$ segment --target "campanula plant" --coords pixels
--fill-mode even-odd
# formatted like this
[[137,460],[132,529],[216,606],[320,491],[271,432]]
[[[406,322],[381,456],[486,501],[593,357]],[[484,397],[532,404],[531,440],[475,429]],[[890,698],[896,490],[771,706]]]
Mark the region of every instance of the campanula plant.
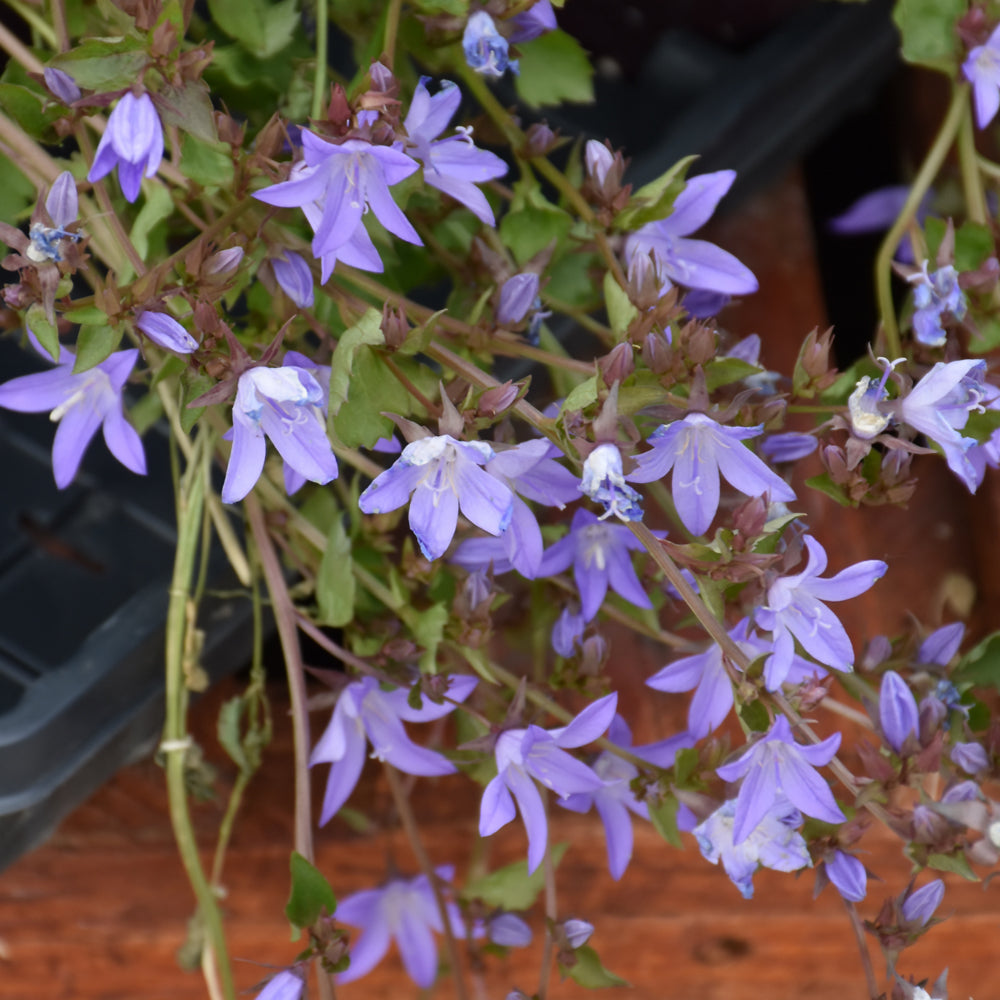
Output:
[[[541,971],[536,1000],[558,995],[557,972],[588,989],[645,974],[628,949],[615,951],[597,895],[607,880],[642,886],[656,848],[729,894],[753,935],[754,893],[787,891],[795,872],[840,907],[869,998],[931,995],[911,982],[909,947],[949,916],[951,879],[978,879],[1000,860],[1000,759],[991,674],[996,638],[981,635],[955,581],[940,582],[945,620],[909,618],[898,636],[878,613],[884,593],[909,587],[894,541],[843,529],[835,506],[918,508],[922,470],[934,467],[970,492],[991,488],[1000,460],[996,195],[1000,170],[982,138],[1000,103],[999,14],[987,5],[896,3],[905,57],[947,74],[951,102],[913,183],[872,191],[830,223],[837,232],[885,231],[874,269],[879,319],[869,351],[835,369],[834,332],[808,331],[786,365],[766,321],[748,331],[741,296],[778,301],[763,261],[728,245],[717,217],[738,190],[736,171],[687,158],[646,179],[611,137],[573,135],[559,102],[594,97],[592,63],[556,0],[258,3],[66,5],[56,0],[33,16],[31,49],[0,35],[7,57],[0,121],[4,179],[2,330],[33,349],[30,374],[0,374],[0,409],[50,416],[54,490],[89,475],[87,449],[96,432],[130,473],[146,474],[143,433],[169,433],[176,476],[147,487],[172,491],[178,510],[176,564],[166,604],[164,763],[173,829],[198,906],[188,946],[212,999],[359,996],[378,975],[405,989],[517,997],[502,962],[507,948]],[[220,713],[220,742],[240,771],[209,872],[187,807],[197,755],[188,732],[188,688],[195,683],[205,621],[201,567],[217,539],[237,580],[219,600],[253,606],[259,635],[276,622],[288,688],[269,712],[260,650],[246,691]],[[268,974],[230,961],[221,870],[232,819],[268,741],[271,716],[291,719],[293,752],[286,756],[295,824],[288,908],[276,914]],[[894,837],[910,871],[882,869],[868,836]],[[628,907],[649,896],[685,921],[674,895],[630,892]],[[319,667],[302,634],[333,661]],[[286,916],[299,943],[283,952]]]

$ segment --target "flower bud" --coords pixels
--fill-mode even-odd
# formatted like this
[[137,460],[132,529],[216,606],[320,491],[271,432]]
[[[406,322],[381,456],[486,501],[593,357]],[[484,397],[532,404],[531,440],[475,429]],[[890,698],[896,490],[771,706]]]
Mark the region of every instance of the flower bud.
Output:
[[671,344],[668,338],[665,334],[654,331],[647,335],[642,347],[642,356],[646,365],[656,374],[662,374],[671,368],[673,361],[673,352]]
[[861,658],[861,668],[866,671],[870,671],[888,659],[892,653],[891,641],[885,635],[875,635],[866,645]]
[[922,925],[926,924],[931,918],[943,899],[944,891],[944,882],[940,879],[936,879],[921,888],[909,893],[902,905],[902,915],[905,920]]
[[148,311],[143,311],[136,316],[136,326],[151,340],[162,348],[180,354],[188,354],[197,349],[198,343],[177,320],[165,313]]
[[826,874],[845,900],[857,902],[865,898],[867,876],[864,866],[856,857],[837,850],[832,857],[824,861]]
[[544,122],[537,122],[529,126],[526,132],[525,152],[528,159],[546,155],[554,149],[559,142],[558,132],[553,130]]
[[533,936],[531,929],[524,920],[512,913],[500,913],[489,921],[487,931],[490,940],[495,944],[506,947],[526,947],[530,945]]
[[606,145],[592,139],[586,142],[584,155],[585,165],[588,176],[598,187],[604,187],[608,174],[614,162],[614,155]]
[[48,67],[43,70],[44,81],[46,86],[52,94],[64,104],[70,105],[81,98],[81,91],[71,76],[65,72],[56,68]]
[[205,263],[202,272],[203,276],[222,276],[236,270],[245,254],[243,248],[237,246],[216,252]]
[[405,344],[411,329],[409,322],[402,308],[393,309],[387,301],[383,307],[381,327],[386,346],[391,350],[397,350]]
[[816,450],[818,443],[815,436],[808,434],[796,432],[784,432],[769,435],[761,442],[760,449],[764,457],[771,462],[789,462],[796,461],[810,454]]
[[633,253],[628,265],[626,289],[630,302],[643,312],[654,307],[660,299],[660,288],[662,283],[657,275],[655,263],[651,255],[646,253]]
[[285,250],[281,256],[272,258],[270,262],[277,282],[286,295],[301,309],[311,308],[314,303],[314,280],[312,272],[308,264],[301,255],[290,250]]
[[986,770],[989,766],[989,760],[985,750],[980,744],[972,742],[956,743],[949,755],[952,761],[968,774],[974,775],[981,771]]
[[635,369],[632,346],[628,343],[619,343],[608,354],[599,359],[597,363],[605,383],[609,388],[617,382],[623,382]]
[[78,198],[75,180],[72,174],[64,170],[56,179],[46,198],[45,207],[54,225],[61,229],[78,219]]
[[516,325],[523,321],[535,303],[539,292],[539,276],[529,272],[514,275],[505,282],[501,288],[498,308],[496,314],[497,324],[508,327]]
[[936,664],[945,667],[957,653],[963,639],[965,630],[964,623],[957,622],[942,627],[931,633],[921,644],[917,653],[917,661],[921,664]]
[[493,417],[507,409],[516,401],[521,387],[517,384],[508,381],[500,385],[486,390],[480,397],[477,409],[477,414],[486,417]]
[[572,918],[565,921],[562,928],[567,942],[571,948],[577,949],[583,946],[589,939],[593,933],[594,929],[593,925],[586,921],[578,919]]
[[396,85],[396,80],[391,70],[379,61],[375,61],[370,68],[371,89],[384,93],[390,92]]
[[904,745],[911,734],[916,740],[919,730],[919,712],[914,696],[904,680],[895,671],[887,671],[882,678],[879,701],[879,719],[883,734],[887,742],[897,753],[902,754]]
[[557,654],[564,657],[570,657],[575,654],[577,645],[583,635],[586,624],[586,620],[579,609],[575,611],[565,607],[553,627],[551,635],[551,646]]

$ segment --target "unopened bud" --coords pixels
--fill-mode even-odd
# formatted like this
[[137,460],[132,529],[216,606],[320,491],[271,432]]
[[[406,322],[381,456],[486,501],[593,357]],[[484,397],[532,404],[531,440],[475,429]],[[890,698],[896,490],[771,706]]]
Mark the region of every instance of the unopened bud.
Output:
[[346,94],[342,85],[337,83],[332,89],[326,116],[327,123],[333,127],[336,132],[344,131],[348,126],[352,113]]
[[687,345],[687,355],[691,363],[697,365],[703,365],[714,358],[717,350],[717,335],[715,330],[708,326],[699,323],[694,325],[688,330]]
[[219,140],[233,147],[242,147],[245,135],[245,126],[230,115],[216,110],[214,117]]
[[583,946],[589,939],[593,933],[594,929],[593,925],[586,921],[572,918],[565,921],[562,929],[566,940],[571,948],[577,949]]
[[584,160],[587,173],[589,177],[599,188],[603,187],[607,179],[608,173],[614,163],[614,155],[606,145],[595,140],[588,140],[585,146]]
[[232,247],[215,253],[206,261],[202,271],[204,276],[222,276],[227,275],[236,270],[241,262],[245,251],[240,247]]
[[508,279],[501,288],[496,318],[498,324],[505,327],[515,326],[525,319],[529,311],[535,304],[539,290],[539,276],[529,272],[517,274]]
[[46,198],[45,207],[53,223],[57,228],[62,229],[77,219],[78,213],[78,197],[75,179],[69,171],[63,171],[56,179]]
[[404,345],[409,335],[411,327],[404,311],[400,308],[393,309],[387,301],[383,307],[381,326],[386,346],[391,350],[397,350]]
[[581,644],[580,673],[587,676],[600,676],[609,658],[609,648],[605,639],[599,633],[585,638]]
[[619,343],[608,354],[599,359],[597,363],[606,384],[609,388],[617,382],[623,382],[635,369],[632,345],[628,343]]
[[640,310],[644,312],[654,307],[659,300],[661,282],[656,272],[655,262],[650,254],[636,252],[630,259],[627,272],[626,292],[630,301]]
[[285,132],[280,117],[275,113],[258,134],[254,144],[254,150],[256,154],[267,159],[275,159],[281,151],[285,143]]
[[477,409],[477,415],[488,417],[493,417],[510,407],[517,400],[520,390],[520,385],[507,381],[501,385],[495,386],[485,391],[480,397]]
[[554,149],[559,143],[559,136],[557,131],[553,131],[545,122],[534,123],[527,129],[525,146],[527,157],[532,158],[546,155]]
[[384,93],[390,93],[396,86],[396,78],[390,69],[380,62],[376,61],[371,66],[370,71],[371,89],[377,91]]
[[285,250],[281,255],[270,260],[276,281],[291,301],[301,309],[311,308],[314,303],[314,277],[309,265],[301,255],[290,250]]
[[650,370],[657,374],[661,374],[667,371],[672,367],[673,359],[673,350],[670,342],[665,334],[657,331],[653,331],[647,335],[642,347],[642,356],[644,362]]
[[747,538],[754,538],[762,534],[767,518],[768,509],[763,497],[753,497],[740,504],[733,513],[733,523],[740,534]]
[[48,67],[43,70],[45,85],[54,96],[66,105],[70,105],[81,98],[81,91],[71,76],[60,69]]
[[207,336],[216,334],[220,328],[220,321],[215,307],[207,302],[199,301],[194,305],[193,318],[195,327]]

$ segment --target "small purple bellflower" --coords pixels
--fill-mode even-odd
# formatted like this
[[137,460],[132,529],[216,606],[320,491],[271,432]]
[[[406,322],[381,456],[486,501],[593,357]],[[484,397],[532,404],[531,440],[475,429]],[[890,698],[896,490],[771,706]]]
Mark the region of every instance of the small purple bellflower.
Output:
[[502,77],[508,67],[515,76],[518,72],[518,61],[509,59],[509,45],[507,39],[500,34],[491,16],[482,9],[471,14],[463,34],[462,44],[466,61],[469,67],[480,74],[496,78]]
[[106,129],[99,142],[93,163],[88,174],[88,180],[94,182],[104,178],[116,165],[123,195],[130,202],[134,202],[140,191],[142,177],[153,177],[159,168],[164,148],[162,124],[151,99],[145,92],[138,96],[126,92],[109,116]]
[[692,289],[699,289],[727,295],[741,295],[757,291],[758,283],[751,271],[731,254],[708,242],[686,238],[706,223],[736,178],[736,171],[724,170],[691,178],[675,200],[672,212],[667,218],[646,224],[626,240],[625,251],[626,263],[636,254],[652,254],[664,292],[673,283]]
[[579,486],[580,492],[601,505],[604,509],[601,520],[613,515],[624,521],[641,521],[644,515],[640,505],[641,496],[625,482],[621,454],[615,445],[606,442],[595,447],[584,461],[582,477]]
[[425,557],[430,560],[438,559],[450,544],[456,530],[459,510],[469,521],[490,534],[499,536],[507,529],[513,513],[514,497],[509,487],[480,467],[494,457],[493,449],[485,441],[463,442],[446,435],[422,438],[408,444],[394,464],[378,476],[361,495],[358,506],[366,514],[377,514],[397,509],[409,502],[409,523]]
[[754,889],[752,878],[759,866],[782,872],[790,872],[811,866],[811,860],[806,842],[796,828],[801,824],[801,816],[795,807],[781,797],[771,804],[751,833],[738,842],[734,840],[735,819],[738,807],[734,800],[727,800],[693,830],[702,856],[713,865],[721,862],[726,873],[745,899],[753,898]]
[[[427,874],[410,879],[400,878],[391,880],[380,888],[359,891],[338,902],[336,917],[339,922],[362,929],[361,936],[351,950],[349,968],[337,976],[337,982],[341,984],[354,981],[368,974],[387,953],[391,940],[395,939],[405,968],[411,979],[423,990],[430,989],[437,975],[438,952],[433,933],[444,933],[439,907]],[[458,907],[449,899],[445,905],[451,932],[456,938],[465,938],[465,929]],[[451,866],[441,866],[435,870],[437,877],[448,883],[453,878],[454,870]]]
[[467,698],[477,683],[475,678],[457,675],[452,677],[447,692],[447,700],[438,705],[425,698],[421,708],[415,709],[408,703],[409,692],[403,688],[384,692],[375,678],[365,677],[346,686],[340,693],[331,721],[313,749],[309,764],[331,763],[319,824],[326,824],[345,803],[356,786],[364,764],[366,743],[371,742],[373,756],[408,774],[431,776],[455,773],[455,767],[440,754],[415,744],[406,733],[402,723],[432,721],[446,715]]
[[992,121],[1000,107],[1000,24],[993,31],[986,43],[972,48],[962,66],[962,73],[972,86],[977,125],[982,130]]
[[914,309],[912,323],[915,336],[920,343],[934,347],[943,346],[948,338],[941,319],[947,314],[959,322],[967,311],[967,299],[958,282],[958,273],[953,266],[947,265],[939,268],[932,273],[927,272],[929,262],[925,260],[920,270],[910,275],[908,280],[913,286]]
[[604,600],[609,586],[622,597],[638,607],[651,608],[651,603],[632,566],[630,551],[642,550],[643,546],[626,526],[602,521],[590,511],[578,509],[573,516],[569,533],[549,548],[544,554],[537,575],[543,577],[563,572],[572,564],[584,618],[588,622],[594,618]]
[[627,478],[634,482],[649,482],[663,478],[673,469],[672,494],[680,520],[693,535],[702,535],[707,531],[717,512],[720,496],[719,474],[744,495],[752,498],[766,493],[771,501],[789,502],[795,499],[794,490],[741,442],[761,434],[762,425],[743,428],[723,425],[702,413],[688,413],[683,420],[661,426],[648,437],[653,450],[637,456],[637,467]]
[[533,5],[517,14],[508,21],[512,29],[509,38],[510,44],[521,44],[532,40],[558,28],[555,13],[549,0],[537,0]]
[[485,788],[481,804],[479,832],[482,837],[492,835],[515,818],[515,800],[528,836],[528,873],[537,869],[544,858],[548,834],[545,806],[533,780],[538,781],[562,800],[576,793],[592,793],[604,787],[604,781],[593,770],[565,751],[593,742],[607,730],[615,714],[618,696],[613,693],[592,703],[565,727],[549,730],[534,726],[504,731],[497,738],[495,754],[498,773]]
[[[146,462],[141,438],[124,416],[122,396],[123,389],[139,355],[138,348],[115,352],[98,365],[84,372],[74,373],[75,353],[62,346],[56,366],[50,370],[14,378],[0,386],[0,408],[29,413],[50,411],[50,419],[58,424],[53,443],[52,462],[56,485],[61,489],[67,487],[75,477],[87,447],[98,429],[102,428],[106,445],[117,460],[127,468],[140,475],[146,474]],[[38,353],[51,362],[51,357],[29,330],[29,338]]]
[[442,81],[437,93],[432,97],[425,86],[428,78],[422,77],[417,86],[404,124],[413,156],[422,163],[424,181],[462,204],[487,225],[495,225],[494,214],[485,196],[476,185],[503,176],[507,171],[507,164],[498,156],[475,146],[471,137],[471,129],[459,129],[457,134],[441,139],[437,138],[452,119],[461,101],[461,93],[457,85],[450,81]]
[[838,732],[818,744],[806,746],[796,743],[787,718],[781,716],[776,719],[767,735],[758,740],[738,759],[717,768],[717,774],[727,782],[743,779],[736,801],[733,843],[738,846],[754,831],[782,795],[803,813],[829,823],[841,823],[847,819],[838,806],[826,782],[813,768],[829,764],[840,746],[841,736]]
[[305,368],[286,365],[276,368],[252,367],[240,375],[233,407],[232,449],[221,496],[224,503],[236,503],[250,492],[263,470],[266,453],[265,435],[269,438],[283,459],[305,479],[320,484],[328,483],[338,475],[338,466],[326,430],[322,407],[325,401],[323,390],[313,374]]
[[809,556],[806,568],[799,574],[776,578],[768,588],[765,605],[756,610],[754,620],[761,629],[772,632],[774,651],[765,664],[764,676],[768,691],[777,690],[787,677],[793,662],[795,640],[799,641],[804,650],[821,664],[846,672],[853,671],[854,655],[850,640],[840,621],[823,602],[851,599],[867,591],[888,569],[882,560],[868,560],[854,564],[829,579],[819,578],[828,565],[825,550],[811,535],[803,539]]

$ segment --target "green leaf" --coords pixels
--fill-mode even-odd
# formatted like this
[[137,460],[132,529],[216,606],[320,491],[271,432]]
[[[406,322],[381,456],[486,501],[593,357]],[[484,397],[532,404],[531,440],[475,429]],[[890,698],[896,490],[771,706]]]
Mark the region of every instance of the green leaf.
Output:
[[199,81],[190,81],[179,87],[167,85],[157,93],[157,109],[164,124],[177,126],[184,133],[209,144],[218,143],[218,134],[213,113],[213,108],[207,87]]
[[558,243],[566,237],[572,226],[572,216],[541,199],[526,207],[508,212],[500,222],[499,231],[502,242],[510,249],[518,264],[523,264],[549,245],[554,240]]
[[465,18],[468,13],[469,0],[416,0],[414,7],[422,13],[432,15],[445,14]]
[[148,188],[148,195],[135,219],[130,236],[140,256],[144,261],[148,259],[150,251],[150,236],[155,227],[171,215],[174,207],[170,191],[164,185],[153,185]]
[[290,858],[291,890],[285,913],[293,928],[292,940],[299,940],[302,929],[309,927],[322,917],[334,915],[336,907],[336,897],[327,879],[307,859],[294,850]]
[[114,38],[92,38],[84,41],[70,51],[53,58],[47,65],[67,72],[81,88],[102,91],[112,91],[128,87],[140,80],[149,61],[144,42],[135,37],[118,37]]
[[369,308],[357,323],[343,332],[332,355],[329,402],[329,412],[332,418],[338,414],[342,405],[347,401],[350,387],[354,360],[359,349],[364,345],[373,346],[384,345],[384,336],[381,330],[381,314],[373,308]]
[[770,719],[766,707],[760,700],[754,700],[743,705],[739,711],[740,718],[749,729],[754,732],[764,732],[770,727]]
[[632,230],[647,223],[665,218],[671,213],[675,199],[684,187],[687,170],[698,157],[693,154],[677,162],[657,178],[642,187],[632,195],[627,206],[615,219],[616,229]]
[[35,203],[37,193],[34,185],[15,165],[13,161],[4,156],[0,156],[0,220],[13,221]]
[[985,226],[970,222],[966,222],[955,231],[955,267],[957,271],[962,272],[976,270],[994,253],[994,243],[991,231]]
[[560,969],[562,974],[571,978],[580,985],[586,988],[600,988],[622,986],[631,986],[629,982],[606,969],[601,962],[596,952],[590,947],[586,945],[574,950],[575,963],[571,966],[566,966],[560,963]]
[[378,439],[389,435],[393,429],[392,421],[380,414],[388,412],[404,415],[411,410],[410,395],[387,367],[383,359],[375,349],[362,344],[353,358],[349,405],[339,410],[332,422],[334,432],[344,445],[370,448]]
[[994,632],[981,641],[963,657],[955,672],[953,679],[956,684],[970,684],[995,687],[1000,690],[1000,632]]
[[811,477],[806,480],[807,486],[822,493],[842,506],[847,507],[855,506],[843,490],[833,482],[828,473],[824,473],[817,476]]
[[632,321],[638,316],[638,310],[629,299],[627,294],[610,272],[606,272],[604,278],[603,285],[605,304],[610,327],[616,334],[623,335],[627,330]]
[[659,834],[672,846],[679,849],[684,848],[677,823],[677,816],[680,803],[674,795],[667,795],[656,805],[647,801],[648,812],[651,822]]
[[74,373],[84,372],[105,361],[118,346],[122,338],[123,329],[119,327],[87,325],[81,327],[76,344],[76,358],[73,368]]
[[217,736],[219,743],[237,766],[242,773],[251,769],[243,747],[241,722],[244,708],[244,699],[242,695],[237,695],[225,702],[220,709],[217,724]]
[[444,604],[436,604],[414,615],[409,624],[415,640],[425,649],[420,659],[420,668],[423,673],[433,674],[437,672],[437,651],[443,637],[444,628],[450,617],[448,607]]
[[577,385],[566,397],[560,409],[560,414],[578,411],[583,409],[597,400],[598,394],[597,376],[594,375]]
[[181,425],[185,432],[189,432],[204,412],[205,406],[190,408],[188,404],[202,395],[217,384],[216,381],[205,375],[192,375],[189,369],[185,369],[181,376],[181,383],[183,394],[180,413]]
[[973,319],[974,325],[973,335],[970,339],[968,349],[971,354],[985,354],[1000,346],[1000,320],[992,316],[981,317],[977,316]]
[[957,67],[957,36],[955,32],[955,24],[966,11],[968,0],[897,0],[893,14],[893,18],[902,35],[902,55],[906,61],[948,71]]
[[42,346],[49,354],[57,363],[60,355],[60,344],[56,327],[47,318],[43,307],[38,303],[32,303],[27,312],[25,322]]
[[964,854],[951,855],[934,853],[927,858],[927,866],[935,870],[957,874],[970,881],[980,881],[979,877],[974,872]]
[[735,382],[760,372],[760,368],[737,358],[721,357],[712,360],[705,365],[704,370],[707,388],[711,392],[722,386]]
[[49,103],[49,107],[45,108],[46,100],[42,95],[26,87],[9,83],[0,83],[0,106],[9,117],[13,118],[22,129],[35,139],[54,138],[54,134],[48,130],[51,123],[62,116],[64,112],[60,105]]
[[[490,906],[512,911],[525,911],[530,909],[543,889],[545,876],[543,865],[529,875],[526,859],[503,867],[469,884],[461,894],[467,899],[479,899]],[[553,868],[557,868],[568,846],[565,842],[550,845]]]
[[250,52],[259,58],[264,59],[274,55],[290,43],[300,18],[297,8],[297,0],[219,0],[208,0],[208,6],[214,22],[228,35],[238,41]]
[[232,186],[234,172],[229,146],[222,143],[207,143],[186,134],[182,142],[182,156],[180,166],[182,173],[196,184],[208,189]]
[[699,760],[699,752],[693,748],[685,748],[677,751],[674,761],[674,783],[679,786],[685,786],[690,782],[698,766]]
[[335,518],[328,535],[325,549],[316,578],[316,595],[319,612],[320,624],[336,627],[346,625],[353,619],[356,589],[354,574],[352,570],[351,543],[340,518]]
[[63,314],[63,318],[69,322],[74,324],[87,325],[105,325],[108,321],[108,317],[104,311],[95,306],[84,306],[68,310]]
[[515,88],[522,101],[533,107],[555,104],[565,101],[586,103],[594,101],[593,68],[587,54],[571,36],[558,29],[547,33],[519,47],[521,54],[518,74],[515,78]]

